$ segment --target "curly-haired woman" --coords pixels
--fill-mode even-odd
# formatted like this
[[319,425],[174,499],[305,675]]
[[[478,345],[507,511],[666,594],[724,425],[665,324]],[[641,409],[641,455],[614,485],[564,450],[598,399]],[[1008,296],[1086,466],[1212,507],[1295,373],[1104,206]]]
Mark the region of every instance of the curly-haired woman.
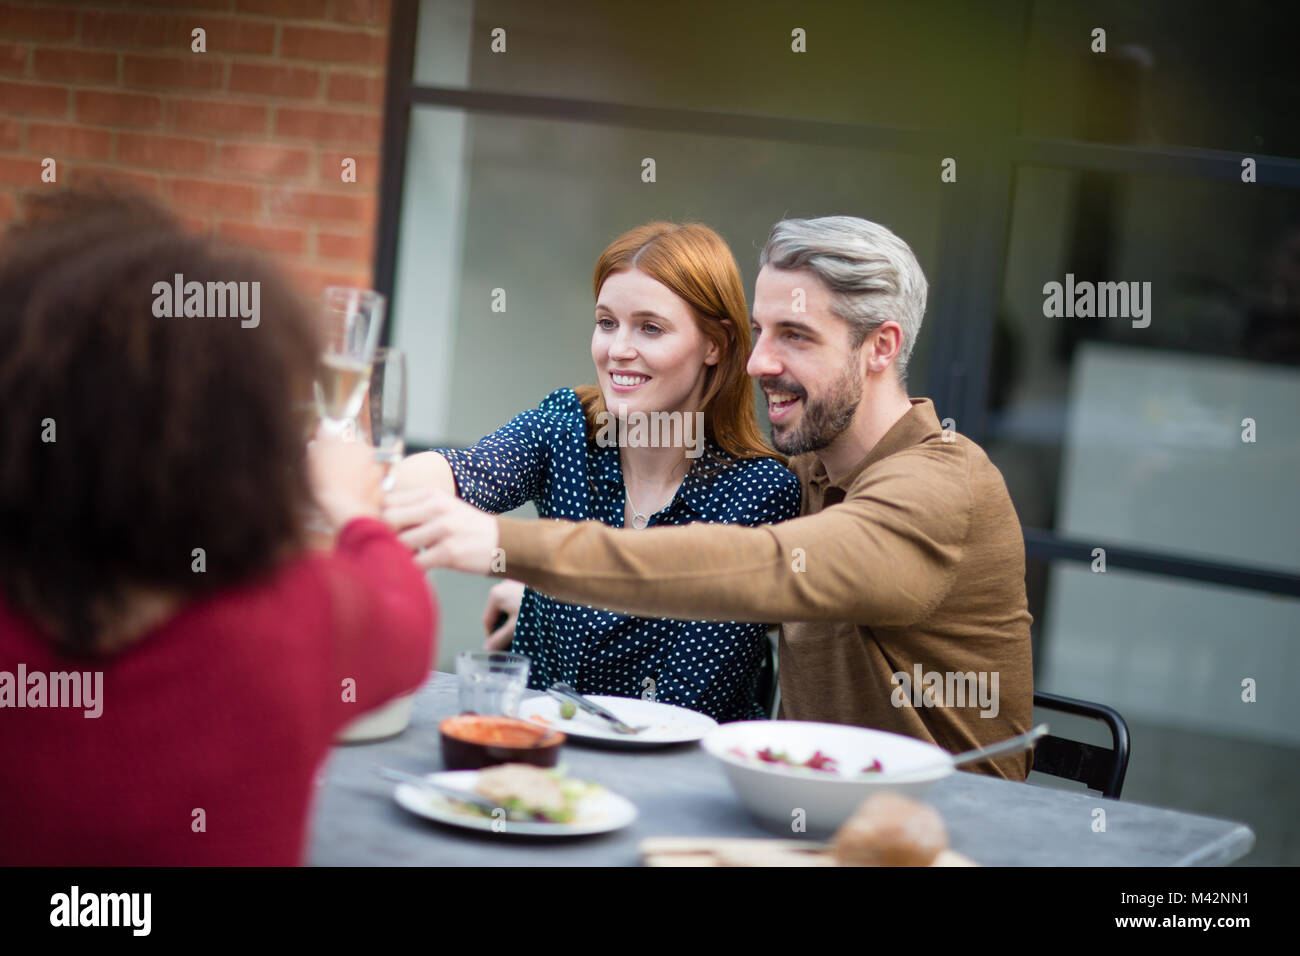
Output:
[[[256,259],[187,234],[170,216],[141,200],[64,192],[27,203],[29,214],[0,237],[0,864],[294,865],[301,862],[314,778],[337,732],[360,713],[418,686],[429,673],[436,611],[424,577],[380,517],[379,471],[363,447],[317,442],[309,463],[297,408],[309,390],[320,352],[312,317],[277,274]],[[253,282],[261,315],[246,326],[238,316],[159,316],[154,285]],[[333,552],[307,552],[301,525],[314,499],[340,531]]]

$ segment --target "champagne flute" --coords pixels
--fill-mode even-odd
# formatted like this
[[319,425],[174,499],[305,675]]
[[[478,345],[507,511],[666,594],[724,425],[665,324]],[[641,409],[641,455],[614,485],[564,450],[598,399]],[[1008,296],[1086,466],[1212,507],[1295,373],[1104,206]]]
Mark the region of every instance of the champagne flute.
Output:
[[391,490],[392,468],[404,457],[407,407],[407,364],[404,352],[396,348],[380,348],[375,351],[369,385],[369,431],[376,461],[384,466],[385,474],[383,486],[385,491]]
[[383,324],[385,308],[385,297],[372,290],[336,286],[325,289],[323,300],[325,348],[314,389],[315,403],[326,433],[340,438],[348,432],[348,425],[360,411],[367,392],[373,357]]

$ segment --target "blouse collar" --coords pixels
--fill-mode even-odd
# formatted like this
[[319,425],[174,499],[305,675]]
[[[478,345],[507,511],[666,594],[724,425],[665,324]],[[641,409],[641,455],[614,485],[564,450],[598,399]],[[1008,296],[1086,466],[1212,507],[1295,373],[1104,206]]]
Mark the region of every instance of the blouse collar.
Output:
[[[693,513],[696,518],[707,518],[713,483],[718,473],[708,467],[707,463],[712,460],[720,460],[730,466],[736,459],[727,453],[711,438],[706,438],[705,453],[699,458],[694,460],[690,470],[681,484],[668,508],[680,502]],[[608,493],[614,494],[623,483],[620,458],[617,446],[612,445],[601,447],[588,441],[589,474],[604,484]]]

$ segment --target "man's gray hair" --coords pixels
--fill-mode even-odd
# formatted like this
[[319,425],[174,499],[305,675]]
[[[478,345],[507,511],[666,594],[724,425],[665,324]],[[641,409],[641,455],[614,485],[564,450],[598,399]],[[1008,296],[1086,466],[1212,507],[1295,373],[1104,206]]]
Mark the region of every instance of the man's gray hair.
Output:
[[900,323],[903,338],[894,363],[900,382],[905,382],[907,366],[923,321],[928,287],[925,277],[909,245],[886,227],[866,220],[848,216],[834,216],[811,219],[786,219],[775,224],[760,254],[759,265],[784,270],[809,270],[831,290],[833,312],[849,324],[851,345],[857,349],[869,334],[889,319]]

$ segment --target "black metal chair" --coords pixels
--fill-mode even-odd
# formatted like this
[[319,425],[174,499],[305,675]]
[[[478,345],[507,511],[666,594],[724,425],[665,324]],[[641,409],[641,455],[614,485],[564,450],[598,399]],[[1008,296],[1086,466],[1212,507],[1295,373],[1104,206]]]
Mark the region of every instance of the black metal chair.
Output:
[[779,685],[778,679],[777,649],[769,634],[768,641],[768,653],[764,655],[759,677],[757,697],[768,717],[776,717],[773,712],[777,691]]
[[1035,692],[1033,702],[1036,708],[1084,717],[1105,723],[1110,731],[1112,740],[1111,749],[1055,736],[1050,734],[1039,740],[1035,748],[1032,770],[1083,783],[1090,789],[1101,791],[1104,797],[1119,799],[1129,759],[1129,734],[1127,724],[1119,713],[1109,706],[1047,693]]

